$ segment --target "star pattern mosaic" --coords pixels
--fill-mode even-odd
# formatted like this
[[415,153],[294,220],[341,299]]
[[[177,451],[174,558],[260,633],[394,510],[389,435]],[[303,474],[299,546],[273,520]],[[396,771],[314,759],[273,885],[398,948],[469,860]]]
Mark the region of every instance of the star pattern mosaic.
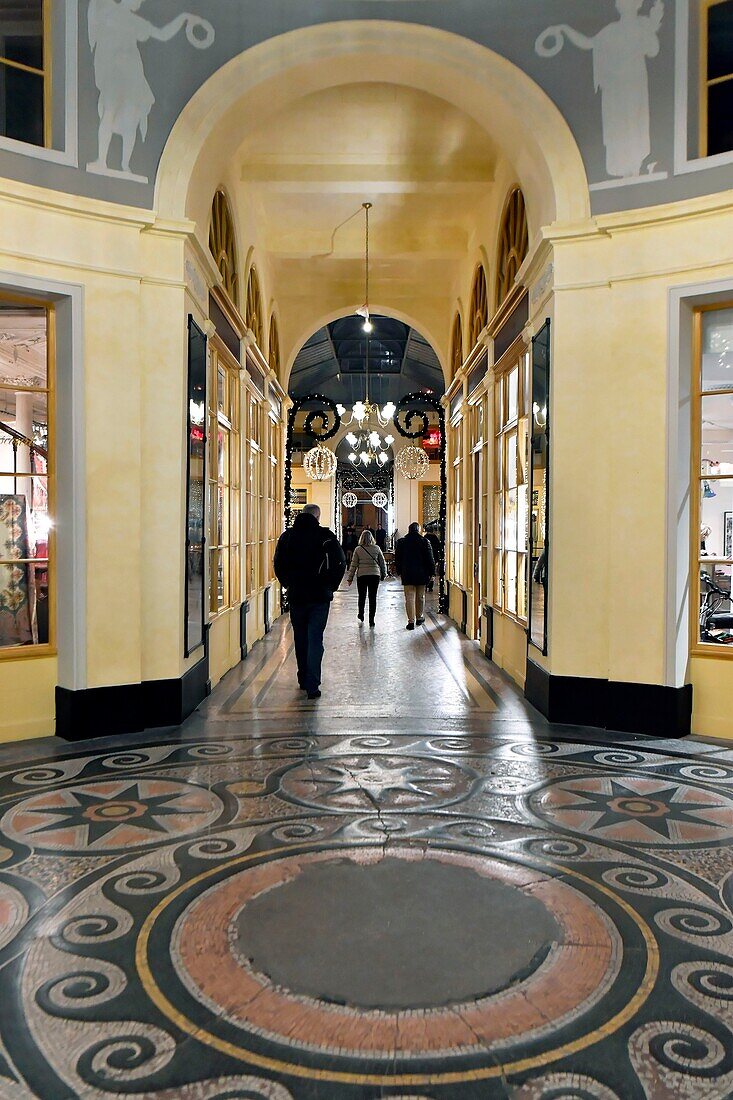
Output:
[[[181,730],[88,744],[4,747],[0,765],[0,1100],[730,1100],[733,1090],[733,753],[723,742],[602,740],[598,731],[553,728],[542,721],[467,641],[435,615],[407,641],[396,602],[378,637],[334,648],[329,676],[349,689],[308,705],[297,690],[290,638],[282,622]],[[368,690],[382,670],[399,679],[400,713],[387,715]],[[345,600],[332,617],[340,639],[356,611]],[[416,675],[404,680],[404,645],[410,645]]]
[[[213,722],[208,736],[143,741],[124,751],[71,751],[0,773],[0,964],[4,993],[0,1027],[0,1096],[25,1100],[137,1097],[296,1100],[394,1097],[400,1100],[691,1098],[722,1100],[733,1091],[733,915],[731,911],[733,770],[722,754],[668,753],[531,735],[390,732],[216,737]],[[428,891],[429,925],[449,929],[460,906],[490,921],[492,951],[504,951],[501,981],[470,962],[471,924],[460,952],[431,948],[431,965],[441,968],[442,1000],[431,1004],[429,979],[418,1008],[364,1006],[351,999],[348,968],[330,967],[331,994],[298,991],[319,981],[307,968],[308,949],[330,961],[361,947],[362,987],[369,989],[372,969],[349,882],[370,894],[370,871],[384,862],[393,876],[403,864]],[[278,957],[276,979],[237,937],[252,902],[285,921],[278,935],[298,946]],[[319,912],[330,896],[318,894],[319,875],[343,908],[351,940],[318,942]],[[381,899],[383,917],[362,930],[385,945],[409,900]],[[313,881],[315,925],[288,925],[288,890],[307,898]],[[455,881],[497,899],[473,911]]]

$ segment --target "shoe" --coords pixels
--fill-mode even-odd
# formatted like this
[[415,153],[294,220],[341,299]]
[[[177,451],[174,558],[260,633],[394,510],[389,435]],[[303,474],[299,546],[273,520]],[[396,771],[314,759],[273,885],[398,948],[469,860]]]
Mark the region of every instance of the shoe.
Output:
[[369,624],[370,629],[374,629],[375,627],[375,621],[373,620],[371,620]]
[[309,691],[307,696],[309,700],[312,700],[320,698],[322,693],[318,688],[314,691]]
[[357,617],[359,622],[363,624],[364,620],[364,616],[362,615],[358,615]]
[[415,628],[415,624],[413,623],[409,623],[405,626],[407,630],[414,630]]
[[424,624],[425,623],[425,619],[423,616],[422,618],[418,618],[416,621],[416,625],[419,626]]

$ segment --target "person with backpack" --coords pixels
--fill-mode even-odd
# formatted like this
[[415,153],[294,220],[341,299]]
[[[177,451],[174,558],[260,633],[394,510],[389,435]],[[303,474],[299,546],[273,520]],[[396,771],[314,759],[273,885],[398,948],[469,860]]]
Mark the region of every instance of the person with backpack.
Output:
[[408,621],[406,629],[411,630],[424,623],[425,594],[426,586],[435,574],[435,562],[430,542],[420,534],[420,525],[414,522],[409,525],[408,534],[397,542],[395,550],[395,569],[403,583],[406,611]]
[[378,588],[380,581],[386,579],[387,572],[385,560],[382,551],[376,544],[374,536],[369,529],[365,529],[353,554],[348,575],[349,586],[356,575],[359,600],[358,620],[363,624],[367,594],[369,599],[369,624],[372,629],[375,625]]
[[274,557],[274,567],[277,578],[287,591],[297,664],[299,688],[307,692],[308,699],[320,698],[321,671],[324,648],[323,639],[334,591],[338,588],[345,573],[346,563],[344,552],[336,536],[327,528],[320,526],[320,507],[308,503],[297,516],[292,526],[279,537]]

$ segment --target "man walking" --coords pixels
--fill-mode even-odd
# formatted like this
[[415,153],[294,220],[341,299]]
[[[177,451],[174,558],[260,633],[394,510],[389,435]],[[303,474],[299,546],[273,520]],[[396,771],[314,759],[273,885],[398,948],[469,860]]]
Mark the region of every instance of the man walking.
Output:
[[299,687],[312,699],[320,698],[321,668],[324,650],[323,639],[334,591],[338,588],[346,569],[345,555],[335,535],[329,529],[320,526],[320,507],[309,503],[296,517],[293,526],[280,536],[274,558],[274,569],[280,583],[287,589],[297,662]]
[[425,592],[426,586],[435,574],[435,562],[430,542],[420,534],[420,525],[414,521],[408,528],[408,534],[397,542],[395,550],[395,569],[403,583],[406,610],[408,621],[406,629],[413,630],[424,623]]

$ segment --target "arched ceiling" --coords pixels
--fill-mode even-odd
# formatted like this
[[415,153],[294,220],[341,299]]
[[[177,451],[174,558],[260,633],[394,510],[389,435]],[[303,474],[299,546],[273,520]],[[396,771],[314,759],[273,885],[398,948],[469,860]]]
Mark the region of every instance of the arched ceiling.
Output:
[[303,397],[312,393],[321,393],[348,407],[365,396],[367,360],[369,369],[369,397],[381,406],[389,401],[396,402],[405,394],[419,390],[439,394],[444,392],[443,373],[436,354],[428,342],[414,329],[400,321],[382,316],[372,316],[373,330],[370,335],[364,334],[362,317],[348,316],[335,321],[314,333],[297,355],[291,372],[289,392],[294,397]]

